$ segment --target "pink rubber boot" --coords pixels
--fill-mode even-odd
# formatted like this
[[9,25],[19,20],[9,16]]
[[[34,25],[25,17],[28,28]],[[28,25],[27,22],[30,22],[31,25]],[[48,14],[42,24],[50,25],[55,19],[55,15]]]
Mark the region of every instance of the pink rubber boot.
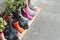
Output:
[[24,8],[22,11],[22,15],[30,20],[32,20],[33,17],[29,15],[28,8]]
[[0,34],[0,40],[6,40],[4,36],[4,33],[2,31]]

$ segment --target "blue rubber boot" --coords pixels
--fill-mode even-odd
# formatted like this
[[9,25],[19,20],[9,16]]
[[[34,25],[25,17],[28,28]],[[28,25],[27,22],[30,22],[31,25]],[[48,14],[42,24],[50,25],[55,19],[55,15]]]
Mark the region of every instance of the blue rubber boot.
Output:
[[30,6],[31,8],[35,8],[35,6],[32,2],[31,0],[30,2]]
[[8,22],[8,24],[5,29],[4,32],[5,38],[8,40],[13,40],[14,36],[19,32],[13,28],[12,24],[12,20],[10,19]]
[[15,36],[18,32],[17,30],[13,28],[12,24],[12,20],[10,19],[8,23],[10,30],[10,34]]
[[30,16],[34,17],[36,13],[33,11],[28,7],[28,11]]
[[29,18],[28,20],[25,16],[24,18],[21,13],[19,14],[22,20],[23,21],[27,23],[29,22]]
[[38,12],[39,10],[39,8],[34,5],[31,0],[30,1],[30,3],[29,8],[35,12]]

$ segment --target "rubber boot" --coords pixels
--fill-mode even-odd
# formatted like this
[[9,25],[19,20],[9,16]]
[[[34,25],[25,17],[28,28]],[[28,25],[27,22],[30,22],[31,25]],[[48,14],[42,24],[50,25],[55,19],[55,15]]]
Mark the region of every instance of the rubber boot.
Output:
[[0,40],[6,40],[4,36],[4,33],[2,31],[0,34]]
[[20,16],[19,15],[18,9],[16,9],[15,12],[12,12],[13,15],[15,20],[19,22],[19,26],[23,28],[25,30],[29,28],[28,24],[26,22],[22,21]]
[[29,19],[22,16],[21,12],[19,15],[20,15],[22,21],[26,22],[27,24],[29,21]]
[[8,40],[12,40],[13,38],[18,32],[17,30],[13,28],[12,24],[12,20],[10,19],[9,18],[8,24],[5,29],[4,32],[5,38]]
[[30,9],[36,12],[40,11],[39,10],[32,2],[32,0],[28,0],[28,5]]
[[8,22],[8,23],[10,30],[10,34],[14,36],[19,32],[17,30],[13,28],[12,23],[13,22],[11,18]]
[[24,31],[24,29],[20,27],[18,22],[13,22],[13,27],[18,31],[21,33],[25,32]]
[[21,9],[23,8],[18,8],[19,14],[18,12],[19,15],[21,20],[27,23],[29,22],[29,19],[25,17],[24,18],[21,12]]
[[30,20],[34,19],[33,18],[33,17],[29,15],[28,8],[24,8],[24,10],[22,10],[22,15]]
[[33,11],[28,7],[28,11],[30,16],[34,17],[36,13]]

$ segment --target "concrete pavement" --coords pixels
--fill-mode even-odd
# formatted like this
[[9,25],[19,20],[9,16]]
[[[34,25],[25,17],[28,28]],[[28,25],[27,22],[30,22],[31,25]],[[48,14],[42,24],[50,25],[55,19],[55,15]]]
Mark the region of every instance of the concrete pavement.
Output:
[[60,40],[60,0],[37,0],[37,1],[36,5],[41,7],[42,8],[39,14],[35,20],[32,24],[31,26],[25,35],[22,39],[23,40]]

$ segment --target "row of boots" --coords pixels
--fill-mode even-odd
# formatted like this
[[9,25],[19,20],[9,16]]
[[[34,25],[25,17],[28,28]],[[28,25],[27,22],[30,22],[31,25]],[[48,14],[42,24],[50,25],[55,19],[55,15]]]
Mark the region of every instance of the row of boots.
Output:
[[35,15],[36,15],[37,9],[30,1],[32,0],[29,1],[29,0],[28,1],[27,5],[25,1],[26,0],[14,0],[12,3],[12,0],[7,0],[6,3],[6,7],[5,11],[0,14],[0,40],[19,40],[19,38],[18,38],[21,34],[21,33],[25,32],[23,31],[29,28],[28,23],[31,19],[32,20]]

